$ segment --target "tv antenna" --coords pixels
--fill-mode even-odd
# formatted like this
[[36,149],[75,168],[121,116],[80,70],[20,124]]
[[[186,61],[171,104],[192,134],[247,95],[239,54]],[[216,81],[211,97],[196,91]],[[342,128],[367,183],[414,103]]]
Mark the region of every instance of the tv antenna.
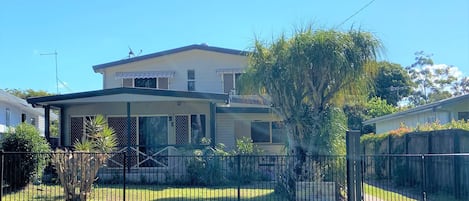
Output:
[[136,55],[135,55],[133,51],[130,47],[129,45],[128,49],[129,48],[128,58],[131,58],[137,56],[140,56],[141,52],[142,54],[142,49],[140,49],[139,53]]
[[57,58],[58,54],[56,50],[54,52],[48,53],[41,53],[40,56],[43,56],[54,55],[55,59],[55,65],[56,77],[55,75],[56,79],[56,84],[57,94],[59,94],[59,86],[58,71],[58,69]]

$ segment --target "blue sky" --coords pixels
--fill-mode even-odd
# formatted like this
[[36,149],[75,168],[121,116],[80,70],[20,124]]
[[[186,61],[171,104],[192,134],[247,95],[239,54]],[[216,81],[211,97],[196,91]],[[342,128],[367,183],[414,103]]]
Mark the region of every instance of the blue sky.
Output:
[[20,0],[16,1],[2,1],[0,8],[0,63],[1,71],[0,88],[34,89],[56,92],[55,65],[54,55],[45,56],[40,54],[58,51],[58,77],[68,88],[59,87],[60,93],[79,92],[103,88],[101,75],[93,72],[92,66],[126,58],[130,46],[136,53],[142,50],[142,55],[193,44],[207,43],[208,45],[249,51],[255,37],[268,42],[284,32],[288,35],[296,27],[311,23],[318,28],[347,30],[353,27],[374,33],[384,43],[385,51],[381,59],[407,66],[414,62],[414,52],[422,50],[433,55],[434,63],[453,65],[459,68],[465,76],[469,76],[469,0],[453,0],[449,1],[437,0],[375,0],[367,7],[339,27],[342,22],[368,4],[371,0],[321,0],[298,0],[286,1],[264,0],[240,0],[232,1],[210,0],[135,1],[101,0],[65,1],[53,0],[31,1]]

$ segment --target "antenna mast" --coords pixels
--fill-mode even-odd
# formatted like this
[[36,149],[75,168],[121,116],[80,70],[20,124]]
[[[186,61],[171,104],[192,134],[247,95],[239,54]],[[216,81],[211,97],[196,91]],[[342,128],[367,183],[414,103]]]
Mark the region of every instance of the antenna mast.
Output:
[[59,94],[59,86],[58,71],[58,69],[57,58],[58,54],[56,50],[54,52],[50,53],[44,53],[39,55],[43,56],[50,55],[54,55],[55,59],[55,65],[56,77],[55,75],[56,79],[56,84],[57,94]]

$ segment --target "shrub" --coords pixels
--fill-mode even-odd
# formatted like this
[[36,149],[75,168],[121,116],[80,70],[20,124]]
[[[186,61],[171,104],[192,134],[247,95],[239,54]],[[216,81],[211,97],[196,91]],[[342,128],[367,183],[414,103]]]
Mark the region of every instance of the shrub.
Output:
[[[259,180],[261,175],[260,171],[258,168],[258,155],[262,154],[264,151],[254,144],[251,138],[243,136],[242,138],[236,140],[236,148],[233,152],[233,155],[237,155],[241,158],[236,162],[237,158],[232,162],[232,177],[237,178],[235,179],[244,184],[249,183],[256,180]],[[240,167],[239,174],[237,169],[238,167],[238,162],[239,162]]]
[[223,144],[218,144],[215,148],[207,147],[201,150],[199,149],[193,151],[193,157],[189,158],[187,162],[187,171],[189,178],[189,183],[193,185],[213,186],[218,185],[223,185],[228,181],[225,174],[224,175],[225,170],[223,170],[223,164],[227,158],[223,156],[228,156],[229,154],[223,150],[224,146]]
[[18,190],[26,186],[35,176],[38,178],[42,176],[42,172],[46,165],[48,157],[45,152],[51,151],[49,145],[44,138],[40,136],[36,128],[30,124],[22,123],[15,128],[10,130],[6,135],[2,142],[1,147],[5,152],[21,152],[23,153],[6,154],[4,164],[9,164],[4,167],[7,174],[3,175],[5,180],[13,190]]

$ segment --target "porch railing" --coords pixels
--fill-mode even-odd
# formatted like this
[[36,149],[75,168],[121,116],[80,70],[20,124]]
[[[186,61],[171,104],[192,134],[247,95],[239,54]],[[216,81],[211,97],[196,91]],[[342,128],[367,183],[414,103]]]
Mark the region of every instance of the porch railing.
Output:
[[110,168],[120,168],[124,167],[124,159],[122,153],[126,152],[127,160],[126,164],[132,169],[147,168],[168,168],[172,163],[168,160],[172,160],[168,156],[180,155],[184,155],[184,150],[202,149],[206,147],[206,145],[184,145],[168,144],[170,145],[151,146],[147,146],[133,145],[129,147],[119,147],[112,155],[108,161],[107,166]]

